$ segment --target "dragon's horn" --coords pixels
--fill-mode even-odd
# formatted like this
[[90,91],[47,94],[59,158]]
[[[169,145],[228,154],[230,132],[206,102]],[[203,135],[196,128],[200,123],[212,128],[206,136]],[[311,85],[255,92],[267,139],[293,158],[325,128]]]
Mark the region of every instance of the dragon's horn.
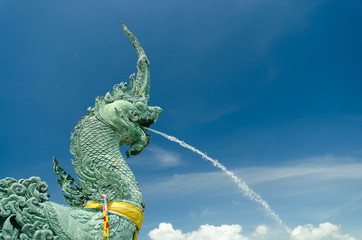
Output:
[[141,45],[137,39],[128,29],[121,21],[121,24],[125,33],[131,41],[133,46],[135,49],[139,58],[138,57],[137,68],[138,72],[137,73],[136,80],[131,82],[131,88],[133,92],[131,93],[134,95],[145,95],[149,98],[150,80],[149,61]]

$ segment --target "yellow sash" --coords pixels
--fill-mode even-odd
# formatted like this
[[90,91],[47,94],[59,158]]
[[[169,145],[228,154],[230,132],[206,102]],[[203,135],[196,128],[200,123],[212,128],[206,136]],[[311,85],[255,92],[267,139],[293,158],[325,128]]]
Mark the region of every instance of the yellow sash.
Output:
[[[138,240],[137,233],[141,228],[142,223],[144,216],[144,214],[142,210],[135,206],[129,203],[116,201],[111,201],[107,202],[108,211],[111,212],[119,214],[132,220],[137,226],[137,231],[134,233],[133,240]],[[83,207],[86,208],[102,209],[102,204],[97,202],[91,201],[90,201]]]

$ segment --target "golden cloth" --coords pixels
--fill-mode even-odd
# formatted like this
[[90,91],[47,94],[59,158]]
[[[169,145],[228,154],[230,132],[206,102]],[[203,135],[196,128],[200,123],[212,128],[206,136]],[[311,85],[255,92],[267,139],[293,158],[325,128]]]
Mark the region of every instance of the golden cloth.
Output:
[[[142,223],[144,216],[144,215],[143,211],[139,208],[129,203],[116,201],[110,201],[108,202],[107,203],[108,211],[111,212],[119,214],[123,216],[132,220],[137,226],[137,231],[134,233],[133,240],[138,240],[137,233],[141,228]],[[97,202],[91,201],[90,201],[83,207],[86,208],[102,209],[102,204]]]

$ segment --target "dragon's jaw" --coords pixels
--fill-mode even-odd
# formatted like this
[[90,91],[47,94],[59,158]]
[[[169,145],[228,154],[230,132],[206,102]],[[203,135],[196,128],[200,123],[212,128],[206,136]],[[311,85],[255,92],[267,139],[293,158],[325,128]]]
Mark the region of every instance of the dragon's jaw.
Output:
[[120,135],[120,145],[129,145],[130,149],[126,152],[127,156],[139,154],[148,144],[150,140],[150,136],[146,132],[145,127],[147,128],[154,124],[162,112],[162,109],[158,107],[150,107],[146,105],[146,102],[139,102],[133,103],[129,101],[123,100],[117,100],[99,109],[101,115],[105,117],[110,123],[117,128]]
[[147,110],[142,112],[138,112],[130,117],[129,120],[131,124],[131,128],[133,128],[134,135],[136,138],[135,142],[133,139],[132,143],[128,143],[129,146],[130,144],[130,148],[126,153],[128,157],[131,155],[136,155],[142,152],[143,149],[148,145],[151,138],[151,136],[147,134],[146,129],[144,128],[149,128],[151,125],[155,123],[162,112],[162,109],[158,107],[147,107]]
[[151,125],[155,123],[162,112],[162,109],[159,107],[147,107],[147,110],[139,113],[139,117],[140,116],[135,122],[140,125],[140,126],[149,128]]

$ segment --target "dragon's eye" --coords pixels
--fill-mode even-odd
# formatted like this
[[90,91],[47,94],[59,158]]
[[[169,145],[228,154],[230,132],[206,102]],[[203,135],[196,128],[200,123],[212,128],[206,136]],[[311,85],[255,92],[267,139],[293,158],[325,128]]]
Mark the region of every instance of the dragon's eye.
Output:
[[141,102],[137,102],[135,105],[138,110],[143,111],[146,107],[146,105],[145,104]]

